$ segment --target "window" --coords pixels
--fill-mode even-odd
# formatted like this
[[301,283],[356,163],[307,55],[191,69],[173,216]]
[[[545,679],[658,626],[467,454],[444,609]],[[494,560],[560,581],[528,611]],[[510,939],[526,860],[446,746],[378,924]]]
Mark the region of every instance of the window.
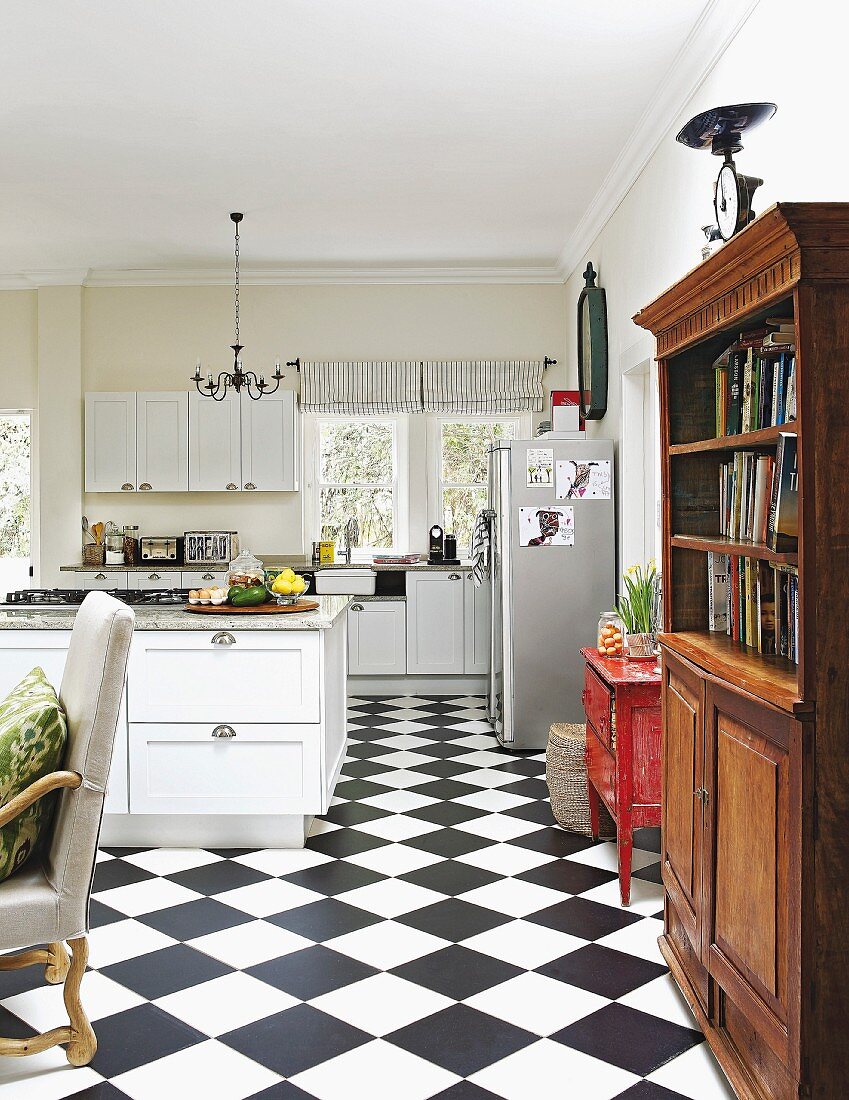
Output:
[[29,413],[0,413],[0,600],[7,592],[28,587],[30,583],[31,543],[31,419]]
[[515,417],[435,418],[431,435],[436,460],[432,477],[436,493],[435,514],[441,518],[446,531],[451,531],[456,535],[458,546],[467,552],[470,548],[474,522],[478,512],[486,506],[488,470],[488,448],[495,440],[519,438],[530,431],[529,418]]
[[321,540],[332,540],[340,547],[344,545],[344,528],[351,516],[357,520],[360,534],[359,550],[400,550],[406,545],[406,503],[402,489],[405,481],[401,468],[406,459],[406,436],[403,418],[339,418],[319,418],[315,422],[317,455],[316,516],[313,526],[319,530]]

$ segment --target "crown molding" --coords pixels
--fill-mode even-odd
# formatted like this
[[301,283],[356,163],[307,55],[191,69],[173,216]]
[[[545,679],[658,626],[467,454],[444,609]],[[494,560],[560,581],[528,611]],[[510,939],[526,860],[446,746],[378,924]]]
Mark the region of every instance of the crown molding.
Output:
[[56,286],[80,286],[85,285],[85,280],[88,274],[88,269],[74,268],[0,274],[0,290],[35,290],[41,287]]
[[[318,267],[242,268],[240,279],[242,285],[358,285],[407,284],[556,284],[563,281],[556,265],[545,266],[479,267]],[[181,286],[231,286],[233,278],[232,268],[127,269],[90,269],[83,284],[88,287]]]
[[710,0],[679,51],[653,98],[560,255],[557,267],[563,282],[582,264],[588,250],[641,174],[670,128],[758,5],[759,0]]

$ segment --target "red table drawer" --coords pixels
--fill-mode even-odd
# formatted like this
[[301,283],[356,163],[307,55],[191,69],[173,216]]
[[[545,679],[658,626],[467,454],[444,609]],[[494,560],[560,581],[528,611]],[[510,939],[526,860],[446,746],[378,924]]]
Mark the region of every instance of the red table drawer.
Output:
[[586,751],[586,762],[588,778],[614,817],[616,812],[615,799],[615,774],[616,766],[615,759],[602,742],[593,726],[587,724]]
[[582,696],[582,700],[588,720],[605,746],[610,747],[610,728],[611,694],[608,688],[587,664],[585,672],[585,686]]

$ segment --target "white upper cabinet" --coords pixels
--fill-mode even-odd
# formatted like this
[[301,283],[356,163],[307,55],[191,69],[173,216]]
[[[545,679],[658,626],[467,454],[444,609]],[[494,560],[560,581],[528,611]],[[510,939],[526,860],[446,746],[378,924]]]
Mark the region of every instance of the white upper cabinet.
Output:
[[296,394],[291,390],[278,390],[275,394],[265,396],[256,401],[242,394],[241,409],[241,488],[247,491],[297,491],[298,483]]
[[231,392],[220,402],[191,391],[189,397],[189,489],[204,491],[240,490],[242,486],[241,467],[241,429],[239,396]]
[[137,462],[137,487],[139,491],[171,492],[187,490],[189,486],[188,471],[188,429],[189,425],[188,392],[146,392],[136,394],[137,440],[136,444]]
[[433,571],[415,570],[407,573],[406,581],[407,603],[407,671],[408,675],[431,674],[452,675],[464,673],[465,664],[464,643],[464,589],[461,571]]
[[131,392],[103,392],[85,394],[85,491],[90,492],[104,492],[135,491],[136,483],[136,394]]

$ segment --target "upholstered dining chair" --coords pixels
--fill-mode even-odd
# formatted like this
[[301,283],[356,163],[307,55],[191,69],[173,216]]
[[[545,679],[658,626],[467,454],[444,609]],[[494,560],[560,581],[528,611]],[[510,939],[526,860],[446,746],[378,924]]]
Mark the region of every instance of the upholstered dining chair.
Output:
[[[106,788],[134,621],[134,611],[102,592],[88,594],[76,615],[59,695],[66,714],[68,733],[64,769],[41,778],[0,808],[0,827],[50,792],[60,789],[50,837],[22,868],[0,884],[0,952],[0,972],[42,963],[48,983],[64,985],[63,995],[70,1023],[26,1039],[0,1038],[0,1055],[25,1056],[65,1043],[68,1062],[76,1066],[88,1064],[96,1052],[96,1038],[80,1001],[80,984],[87,964],[89,903]],[[63,943],[71,948],[70,960]]]

